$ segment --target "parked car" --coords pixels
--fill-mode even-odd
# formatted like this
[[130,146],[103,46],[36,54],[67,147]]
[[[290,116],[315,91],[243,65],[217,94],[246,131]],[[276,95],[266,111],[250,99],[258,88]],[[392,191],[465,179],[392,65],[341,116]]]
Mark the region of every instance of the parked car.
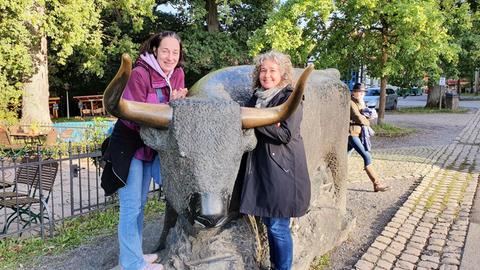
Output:
[[[378,87],[370,87],[372,88],[368,88],[364,98],[367,107],[379,109],[380,88]],[[397,107],[398,100],[398,96],[396,92],[393,88],[389,87],[387,87],[386,92],[387,96],[386,97],[386,104],[385,108],[388,110],[395,110]]]
[[413,96],[421,95],[423,94],[423,90],[421,88],[417,87],[412,87],[409,92],[410,95],[415,95]]

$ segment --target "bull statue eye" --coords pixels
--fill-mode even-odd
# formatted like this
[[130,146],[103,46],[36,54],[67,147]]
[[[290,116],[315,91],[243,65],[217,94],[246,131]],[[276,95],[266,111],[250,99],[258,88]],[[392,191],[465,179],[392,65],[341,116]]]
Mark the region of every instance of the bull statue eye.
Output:
[[186,153],[184,151],[180,151],[179,155],[180,153],[180,157],[186,157]]

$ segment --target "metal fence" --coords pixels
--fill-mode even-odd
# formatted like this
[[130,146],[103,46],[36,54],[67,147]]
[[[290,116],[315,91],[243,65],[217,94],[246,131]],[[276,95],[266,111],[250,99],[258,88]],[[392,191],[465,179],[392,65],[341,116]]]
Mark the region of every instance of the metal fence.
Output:
[[[51,236],[55,233],[55,229],[62,225],[66,218],[83,215],[92,211],[103,209],[116,203],[116,197],[105,197],[100,185],[102,169],[100,165],[100,158],[101,154],[97,147],[74,147],[69,143],[67,148],[63,151],[59,150],[51,151],[39,147],[34,151],[30,151],[8,157],[0,157],[0,239],[7,237],[26,237],[39,235],[43,238],[47,236]],[[156,190],[159,186],[152,185],[151,189]]]

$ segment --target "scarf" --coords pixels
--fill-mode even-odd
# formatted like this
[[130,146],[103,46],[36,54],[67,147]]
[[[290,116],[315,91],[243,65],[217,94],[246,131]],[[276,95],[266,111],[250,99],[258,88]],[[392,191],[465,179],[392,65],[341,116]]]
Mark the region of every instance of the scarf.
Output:
[[255,107],[258,108],[263,108],[267,107],[268,103],[285,87],[275,87],[267,90],[263,89],[264,88],[259,88],[255,91],[255,95],[257,99]]
[[168,74],[165,74],[159,65],[157,60],[154,55],[149,53],[145,53],[140,56],[140,58],[144,61],[151,67],[161,75],[165,80],[169,88],[169,91],[171,91],[171,87],[172,89],[170,82],[171,75],[173,74],[173,71]]

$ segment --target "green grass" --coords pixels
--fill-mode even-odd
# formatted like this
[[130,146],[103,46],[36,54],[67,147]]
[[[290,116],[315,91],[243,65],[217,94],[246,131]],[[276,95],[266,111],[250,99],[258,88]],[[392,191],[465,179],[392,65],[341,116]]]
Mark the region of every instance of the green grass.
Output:
[[[56,236],[43,240],[39,237],[24,239],[13,239],[15,238],[3,239],[0,242],[0,269],[14,269],[21,268],[30,262],[36,257],[61,253],[79,246],[90,241],[96,237],[115,234],[118,222],[118,207],[112,207],[102,211],[96,211],[84,216],[77,217],[66,220],[63,226],[57,229]],[[145,211],[145,219],[149,220],[165,211],[165,205],[155,198],[148,201]]]
[[415,132],[415,129],[398,127],[391,124],[385,123],[383,124],[377,125],[373,125],[372,127],[375,132],[375,136],[386,137],[396,137],[405,136]]
[[329,253],[327,253],[318,258],[315,258],[315,259],[312,263],[309,270],[322,270],[329,266],[330,266],[330,257]]
[[435,108],[415,107],[410,107],[408,108],[403,108],[397,109],[397,113],[445,113],[467,113],[470,109],[462,108],[455,110],[447,109],[445,108],[441,109]]
[[476,97],[480,97],[480,94],[470,93],[461,93],[460,96]]

